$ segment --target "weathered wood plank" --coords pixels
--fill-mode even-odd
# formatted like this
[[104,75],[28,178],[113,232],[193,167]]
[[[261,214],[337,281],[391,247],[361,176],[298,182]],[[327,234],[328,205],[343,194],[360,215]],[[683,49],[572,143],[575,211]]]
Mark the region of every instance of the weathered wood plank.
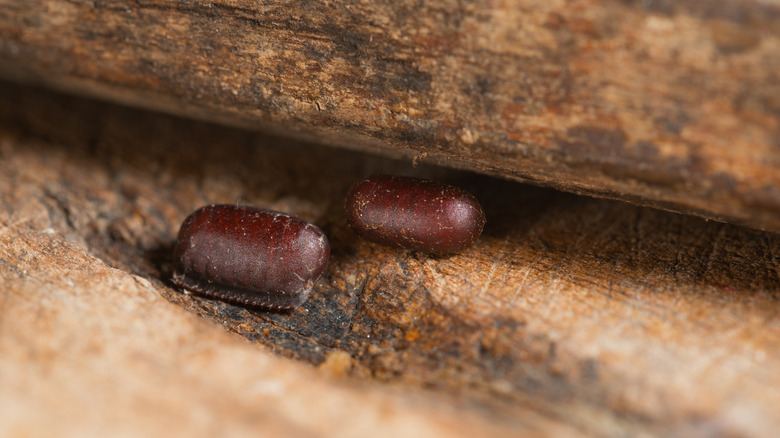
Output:
[[125,0],[112,1],[0,0],[0,75],[123,102],[312,138],[338,145],[381,151],[401,151],[427,159],[576,192],[609,197],[780,232],[780,4],[776,1],[741,0],[621,1],[516,0],[507,2],[438,0],[425,2],[370,1],[286,2],[237,0],[199,1]]
[[[0,88],[0,355],[0,425],[43,437],[42,425],[58,424],[68,431],[104,431],[117,418],[131,431],[166,434],[178,427],[186,433],[209,434],[217,424],[226,435],[270,429],[283,435],[330,436],[361,433],[366,424],[391,437],[416,429],[431,435],[554,436],[582,433],[605,436],[771,436],[780,426],[776,408],[780,403],[780,238],[774,234],[603,200],[591,199],[445,169],[382,158],[30,90],[3,84]],[[333,250],[331,263],[306,305],[286,315],[259,313],[181,293],[169,285],[171,247],[180,223],[191,210],[209,202],[237,202],[296,213],[316,223],[329,235]],[[456,183],[473,191],[485,204],[489,224],[475,246],[459,255],[437,259],[363,242],[346,228],[342,205],[348,185],[372,172],[406,173]],[[317,366],[327,376],[346,376],[346,380],[323,378],[305,367],[269,357],[268,350]],[[215,332],[208,319],[266,347],[258,349]],[[204,317],[193,320],[184,310]]]

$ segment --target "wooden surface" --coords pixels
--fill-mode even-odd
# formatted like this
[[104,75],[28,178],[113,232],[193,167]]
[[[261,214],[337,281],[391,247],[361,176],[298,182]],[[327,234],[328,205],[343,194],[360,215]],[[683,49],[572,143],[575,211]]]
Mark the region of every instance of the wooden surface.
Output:
[[[769,436],[780,428],[780,301],[780,239],[778,235],[611,201],[586,198],[493,178],[293,141],[0,83],[0,420],[1,436],[80,436],[133,435],[242,436],[264,434],[299,436]],[[259,313],[183,293],[170,285],[171,249],[180,223],[193,209],[211,202],[237,202],[295,213],[319,225],[331,239],[333,259],[304,307],[290,313]],[[364,242],[347,229],[342,208],[346,190],[352,182],[377,171],[428,177],[469,188],[484,204],[489,221],[476,246],[458,255],[438,259]]]
[[0,76],[121,102],[325,141],[338,146],[393,152],[547,186],[780,231],[780,3],[776,0],[593,0],[433,1],[419,2],[337,0],[325,2],[119,0],[115,1],[0,0]]

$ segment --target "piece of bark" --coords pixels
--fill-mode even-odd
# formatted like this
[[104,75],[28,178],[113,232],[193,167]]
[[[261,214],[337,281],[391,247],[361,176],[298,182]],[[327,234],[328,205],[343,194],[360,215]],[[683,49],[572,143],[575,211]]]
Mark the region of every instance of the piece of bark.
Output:
[[444,0],[415,3],[391,1],[267,2],[242,0],[196,1],[124,0],[116,1],[0,0],[0,75],[131,104],[311,138],[337,145],[389,152],[403,152],[439,162],[580,193],[598,195],[780,232],[780,2],[759,0],[561,1],[460,2]]
[[[0,310],[0,424],[10,433],[44,435],[56,425],[73,435],[121,430],[145,434],[242,435],[264,430],[287,436],[388,434],[561,436],[583,434],[603,436],[769,436],[780,427],[775,407],[780,404],[780,311],[780,238],[774,234],[609,201],[590,199],[454,171],[349,152],[0,84],[0,289],[3,295]],[[291,313],[261,313],[183,293],[169,284],[172,244],[181,221],[194,209],[210,202],[237,202],[299,214],[328,233],[334,252],[329,266],[305,305]],[[368,173],[403,173],[458,184],[477,194],[489,217],[485,232],[473,248],[451,257],[434,258],[364,242],[347,229],[342,208],[347,186]],[[266,347],[260,349],[216,330],[207,319]],[[268,356],[269,351],[317,366],[325,378],[303,365]]]

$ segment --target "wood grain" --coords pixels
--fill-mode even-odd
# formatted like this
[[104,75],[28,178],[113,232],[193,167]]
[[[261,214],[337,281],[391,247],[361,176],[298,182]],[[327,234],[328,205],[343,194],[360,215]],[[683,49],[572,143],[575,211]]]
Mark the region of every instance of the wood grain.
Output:
[[[448,169],[388,159],[47,93],[0,83],[0,334],[0,431],[42,437],[55,424],[72,436],[105,435],[106,430],[158,436],[176,430],[202,437],[214,431],[243,436],[266,430],[285,436],[358,436],[370,432],[390,436],[418,433],[430,436],[665,436],[769,436],[780,427],[776,413],[780,389],[780,238],[775,234],[604,200],[597,200]],[[195,208],[211,202],[238,202],[295,213],[317,224],[327,233],[333,248],[330,265],[304,306],[290,313],[261,313],[183,293],[170,285],[171,248],[180,223]],[[455,256],[434,258],[364,242],[346,228],[343,200],[350,183],[375,171],[408,174],[457,184],[475,193],[487,209],[487,229],[474,247]],[[223,332],[209,320],[255,344]]]
[[0,76],[121,102],[307,138],[335,145],[410,156],[545,186],[780,231],[780,4],[775,0],[653,0],[516,0],[503,2],[439,0],[420,2],[335,0],[326,2],[118,0],[114,1],[0,0]]

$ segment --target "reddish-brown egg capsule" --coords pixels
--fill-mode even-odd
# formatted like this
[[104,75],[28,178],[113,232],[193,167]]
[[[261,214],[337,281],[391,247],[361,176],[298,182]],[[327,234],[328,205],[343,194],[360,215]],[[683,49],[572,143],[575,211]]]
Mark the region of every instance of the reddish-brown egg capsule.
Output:
[[413,178],[383,175],[375,175],[358,182],[350,188],[346,201],[346,214],[348,226],[364,239],[386,245],[400,247],[435,254],[445,254],[458,252],[473,244],[481,233],[486,220],[483,209],[475,197],[462,189],[441,183]]
[[173,282],[186,289],[214,298],[250,306],[272,309],[289,309],[297,307],[306,300],[312,287],[327,266],[330,254],[330,248],[327,238],[320,229],[300,218],[279,212],[243,206],[225,205],[210,205],[195,211],[182,224],[174,251],[174,269]]

